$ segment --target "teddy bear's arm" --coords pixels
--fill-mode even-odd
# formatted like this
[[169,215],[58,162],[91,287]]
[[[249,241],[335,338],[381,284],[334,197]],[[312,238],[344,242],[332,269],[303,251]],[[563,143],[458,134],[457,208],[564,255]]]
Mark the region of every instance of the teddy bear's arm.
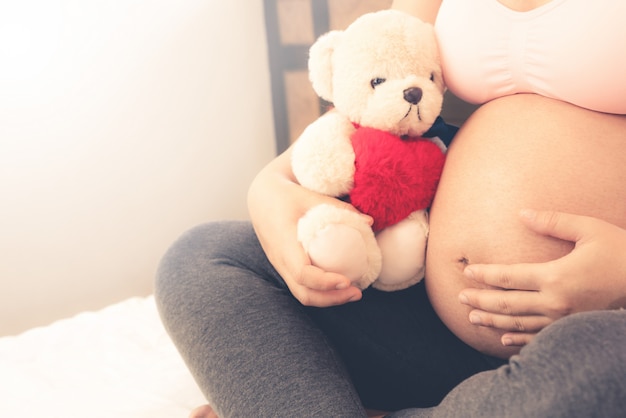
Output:
[[331,196],[342,196],[348,194],[352,188],[355,168],[354,164],[355,156],[350,137],[355,129],[351,122],[336,111],[330,111],[311,123],[303,132],[294,145],[292,152],[292,169],[296,178],[301,185],[316,192]]

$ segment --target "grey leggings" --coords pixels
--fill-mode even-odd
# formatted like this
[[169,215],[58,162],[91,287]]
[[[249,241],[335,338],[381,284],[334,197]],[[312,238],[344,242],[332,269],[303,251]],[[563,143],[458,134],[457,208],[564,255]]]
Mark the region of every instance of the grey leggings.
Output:
[[624,311],[601,312],[573,315],[557,322],[540,333],[536,339],[508,362],[481,354],[463,343],[447,330],[431,309],[422,284],[403,291],[387,293],[368,288],[360,302],[325,309],[305,307],[297,302],[266,258],[249,222],[219,222],[199,226],[183,235],[164,256],[156,279],[156,299],[163,322],[203,393],[222,417],[359,417],[365,415],[363,407],[397,412],[395,417],[543,417],[603,417],[622,416],[626,410],[626,315]]

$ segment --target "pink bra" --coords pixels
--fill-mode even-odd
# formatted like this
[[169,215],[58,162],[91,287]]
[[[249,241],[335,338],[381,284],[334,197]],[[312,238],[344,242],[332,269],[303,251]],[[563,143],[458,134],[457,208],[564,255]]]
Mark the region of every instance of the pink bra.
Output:
[[494,98],[517,93],[534,93],[568,102],[588,109],[615,114],[626,114],[626,0],[554,0],[529,12],[515,12],[495,0],[443,0],[435,26],[441,53],[445,80],[449,89],[459,97],[471,103],[484,103]]

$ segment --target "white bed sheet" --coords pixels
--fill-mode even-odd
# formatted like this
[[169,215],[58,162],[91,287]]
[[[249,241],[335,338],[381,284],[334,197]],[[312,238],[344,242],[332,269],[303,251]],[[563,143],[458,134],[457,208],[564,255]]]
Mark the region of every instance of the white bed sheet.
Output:
[[57,418],[91,417],[114,418],[185,418],[192,408],[206,402],[160,322],[153,296],[142,298],[132,298],[95,312],[86,312],[69,319],[62,320],[45,327],[35,328],[17,336],[0,338],[0,418],[16,418],[52,417]]

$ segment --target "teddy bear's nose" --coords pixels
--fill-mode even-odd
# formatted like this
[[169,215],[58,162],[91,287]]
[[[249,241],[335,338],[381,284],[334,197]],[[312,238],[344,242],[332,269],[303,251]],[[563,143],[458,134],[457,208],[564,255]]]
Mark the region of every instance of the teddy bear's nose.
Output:
[[422,97],[423,92],[421,88],[416,87],[412,87],[407,89],[403,91],[404,98],[406,101],[414,105],[418,104]]

